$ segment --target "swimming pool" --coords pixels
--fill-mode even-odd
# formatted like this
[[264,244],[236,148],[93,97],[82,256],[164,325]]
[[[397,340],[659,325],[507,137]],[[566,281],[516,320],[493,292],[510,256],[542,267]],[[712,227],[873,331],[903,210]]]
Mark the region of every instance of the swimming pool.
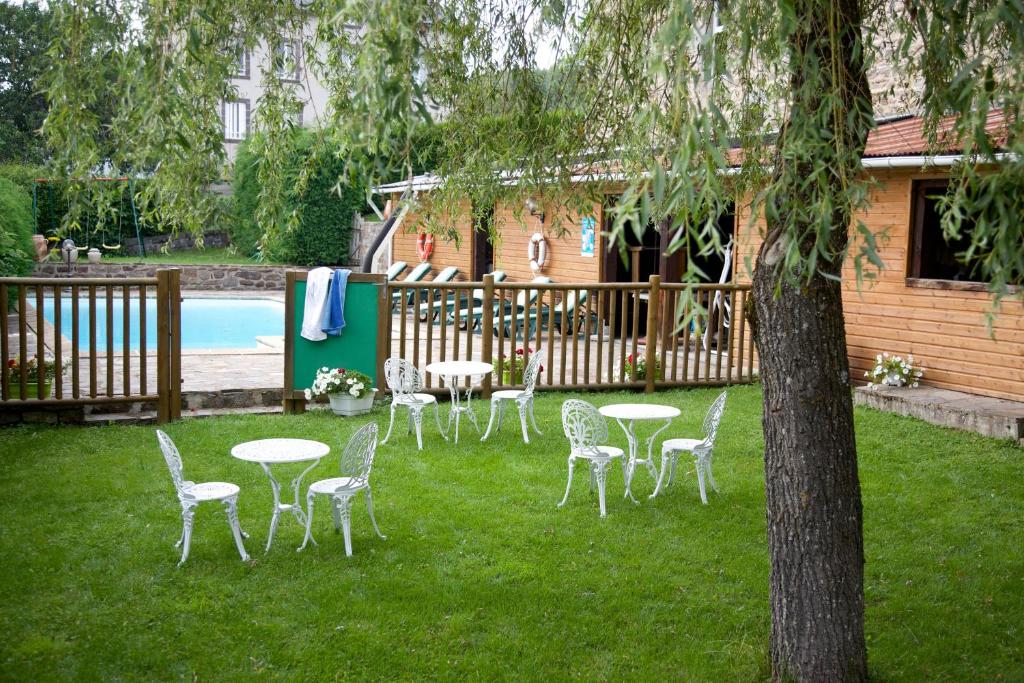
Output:
[[[256,336],[280,336],[284,334],[284,304],[270,299],[260,298],[185,298],[181,304],[181,349],[205,349],[256,348]],[[97,349],[106,349],[107,310],[105,298],[101,293],[96,302],[96,319]],[[146,308],[146,347],[151,350],[156,350],[157,307],[155,298],[148,298]],[[85,299],[79,301],[79,350],[89,350],[89,300]],[[115,352],[123,349],[123,321],[121,300],[116,296],[113,309],[113,344]],[[129,346],[136,351],[139,347],[139,299],[133,298],[130,302],[129,318],[130,328]],[[67,339],[72,339],[72,305],[69,298],[61,298],[61,332]],[[44,317],[52,324],[54,320],[54,305],[52,297],[44,299]]]

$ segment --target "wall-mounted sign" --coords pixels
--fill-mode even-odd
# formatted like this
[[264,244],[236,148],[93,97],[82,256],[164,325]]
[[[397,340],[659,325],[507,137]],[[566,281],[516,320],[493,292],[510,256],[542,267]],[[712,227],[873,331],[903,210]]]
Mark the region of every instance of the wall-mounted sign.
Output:
[[595,252],[596,226],[596,219],[593,217],[584,217],[581,222],[581,256],[588,257],[593,257]]

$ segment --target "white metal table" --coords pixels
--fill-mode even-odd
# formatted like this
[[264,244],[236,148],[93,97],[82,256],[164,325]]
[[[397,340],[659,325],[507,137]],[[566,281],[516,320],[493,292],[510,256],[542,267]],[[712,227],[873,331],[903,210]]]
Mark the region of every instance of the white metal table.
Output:
[[[458,444],[459,424],[461,414],[466,413],[474,426],[479,433],[480,427],[471,408],[471,394],[474,387],[474,381],[478,382],[493,371],[493,364],[477,361],[442,361],[429,364],[425,368],[427,372],[440,376],[449,389],[451,396],[451,407],[446,431],[450,432],[453,419],[455,424],[453,443]],[[469,386],[464,390],[465,405],[462,405],[462,393],[459,386],[461,380],[466,377],[470,378]]]
[[[631,484],[637,463],[646,465],[652,477],[657,480],[657,473],[652,454],[653,443],[656,437],[671,424],[672,419],[680,415],[681,411],[671,405],[624,403],[603,406],[598,409],[603,416],[616,419],[626,435],[628,443],[627,466],[625,486],[626,494],[634,503],[638,502],[631,492]],[[636,433],[636,421],[664,421],[663,425],[657,429],[646,439],[647,447],[647,455],[644,460],[639,457],[639,439]]]
[[[258,463],[263,469],[270,481],[274,500],[274,508],[265,552],[269,552],[281,512],[290,511],[304,528],[306,524],[305,514],[300,501],[300,488],[303,477],[317,465],[330,451],[329,446],[320,442],[302,439],[280,438],[272,438],[252,441],[239,444],[232,448],[231,455],[239,460]],[[312,463],[290,482],[294,495],[294,503],[282,503],[280,493],[281,487],[271,471],[271,465],[293,464],[306,462]]]

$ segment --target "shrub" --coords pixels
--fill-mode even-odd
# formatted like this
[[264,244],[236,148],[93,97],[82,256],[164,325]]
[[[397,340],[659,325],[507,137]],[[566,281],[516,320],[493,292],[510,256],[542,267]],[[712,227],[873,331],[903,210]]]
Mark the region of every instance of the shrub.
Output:
[[33,267],[34,247],[32,237],[34,230],[33,226],[30,195],[8,178],[0,178],[0,276],[17,276],[29,274]]
[[[345,174],[345,160],[316,145],[316,134],[307,130],[298,130],[293,134],[287,165],[283,172],[286,178],[296,178],[307,163],[311,170],[309,181],[301,193],[291,187],[286,200],[288,212],[296,211],[299,224],[293,229],[283,233],[275,244],[268,245],[270,254],[279,260],[299,265],[330,265],[348,263],[353,215],[365,206],[365,188],[346,185],[340,187],[340,192],[335,191],[339,178]],[[261,233],[255,219],[260,189],[256,166],[259,161],[249,144],[242,144],[236,158],[233,187],[235,195],[236,223],[231,241],[242,254],[255,255]]]

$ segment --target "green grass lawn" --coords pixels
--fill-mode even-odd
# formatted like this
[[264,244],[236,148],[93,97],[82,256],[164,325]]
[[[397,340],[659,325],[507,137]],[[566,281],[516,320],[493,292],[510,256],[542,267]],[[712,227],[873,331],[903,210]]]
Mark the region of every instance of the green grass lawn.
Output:
[[148,251],[146,257],[141,257],[133,254],[121,256],[105,255],[102,260],[110,262],[137,263],[151,263],[193,265],[220,264],[252,264],[257,262],[253,259],[240,254],[229,248],[206,248],[202,249],[176,250],[165,253],[158,250]]
[[[323,414],[185,420],[168,428],[183,454],[189,479],[226,480],[241,485],[240,516],[253,562],[240,562],[219,507],[208,504],[198,512],[191,558],[178,569],[179,508],[151,427],[17,428],[0,430],[0,572],[0,679],[99,679],[365,679],[511,679],[758,680],[767,677],[768,585],[759,389],[732,388],[716,450],[716,477],[722,491],[701,506],[692,467],[681,467],[676,486],[654,501],[645,499],[654,484],[642,470],[635,480],[640,506],[623,500],[621,470],[610,469],[608,518],[601,520],[581,465],[567,507],[555,509],[565,486],[567,450],[558,411],[567,394],[543,394],[536,401],[542,436],[526,447],[508,422],[499,437],[481,445],[467,429],[457,449],[441,439],[427,420],[424,452],[403,432],[379,450],[372,478],[377,518],[388,540],[375,537],[360,496],[353,509],[353,557],[348,559],[321,500],[313,529],[320,546],[295,553],[304,533],[292,518],[283,519],[270,554],[263,553],[272,502],[269,484],[259,467],[234,460],[227,453],[236,442],[271,436],[314,437],[339,447],[364,420]],[[857,424],[865,512],[867,625],[871,673],[878,680],[1023,680],[1024,667],[1024,451],[1009,444],[859,408]],[[664,436],[694,434],[716,391],[698,390],[656,394],[591,394],[594,404],[639,400],[672,403],[684,411]],[[338,464],[333,453],[305,481],[331,476]],[[379,406],[371,416],[385,429],[387,409]],[[625,445],[620,428],[612,423],[611,443]]]

